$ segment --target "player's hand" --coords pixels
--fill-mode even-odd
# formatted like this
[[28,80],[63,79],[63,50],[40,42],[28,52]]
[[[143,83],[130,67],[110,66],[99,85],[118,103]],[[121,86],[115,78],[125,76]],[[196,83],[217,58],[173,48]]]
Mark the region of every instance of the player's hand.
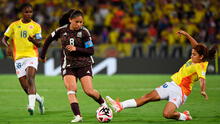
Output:
[[29,41],[34,42],[35,40],[33,37],[29,36],[28,39]]
[[6,52],[7,56],[13,57],[12,56],[12,50],[10,46],[8,48],[7,46]]
[[182,30],[180,30],[176,32],[179,36],[183,35],[187,35],[188,33]]
[[208,96],[205,91],[201,91],[201,95],[204,96],[205,99],[208,100]]
[[72,45],[67,45],[66,48],[68,50],[71,52],[74,51],[76,51],[76,47]]

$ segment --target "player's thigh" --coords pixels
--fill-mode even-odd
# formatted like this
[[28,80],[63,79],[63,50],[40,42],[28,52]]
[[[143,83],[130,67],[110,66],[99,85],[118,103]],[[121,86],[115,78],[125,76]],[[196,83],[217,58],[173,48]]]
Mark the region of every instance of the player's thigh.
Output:
[[85,92],[89,92],[89,90],[93,90],[92,79],[92,77],[90,76],[82,76],[84,77],[80,78],[80,80],[82,87]]
[[158,94],[160,98],[160,100],[168,100],[169,96],[170,89],[169,88],[169,82],[167,82],[165,83],[159,87],[154,90],[158,93]]
[[76,77],[73,75],[66,75],[62,78],[64,79],[64,84],[67,90],[70,91],[76,91],[77,89]]
[[83,90],[85,91],[92,90],[93,89],[92,80],[92,72],[93,74],[92,70],[92,66],[87,66],[85,67],[80,68],[77,70],[77,74],[79,78],[82,85]]

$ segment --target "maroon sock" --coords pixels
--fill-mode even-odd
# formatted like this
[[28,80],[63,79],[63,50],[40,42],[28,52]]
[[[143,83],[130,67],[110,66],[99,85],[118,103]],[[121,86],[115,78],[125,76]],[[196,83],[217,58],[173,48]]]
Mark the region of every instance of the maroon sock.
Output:
[[94,98],[95,101],[101,105],[101,104],[105,102],[103,98],[102,99],[101,94],[98,99]]
[[78,103],[71,103],[70,106],[71,104],[71,108],[75,116],[76,115],[81,115],[80,112]]

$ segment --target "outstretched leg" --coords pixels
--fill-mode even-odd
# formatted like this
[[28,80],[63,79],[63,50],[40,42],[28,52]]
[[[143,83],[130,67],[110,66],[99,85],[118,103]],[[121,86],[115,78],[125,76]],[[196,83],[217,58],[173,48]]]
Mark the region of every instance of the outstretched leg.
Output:
[[139,107],[149,102],[158,101],[160,100],[160,96],[158,95],[157,91],[154,90],[149,93],[139,98],[135,99],[131,99],[121,102],[113,100],[111,97],[107,96],[106,98],[107,102],[108,102],[115,112],[119,112],[124,109],[127,108],[132,108]]

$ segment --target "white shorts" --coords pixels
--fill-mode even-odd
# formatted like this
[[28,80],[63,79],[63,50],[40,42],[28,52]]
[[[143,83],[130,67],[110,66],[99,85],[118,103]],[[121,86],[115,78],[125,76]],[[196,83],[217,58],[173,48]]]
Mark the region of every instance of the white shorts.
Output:
[[155,89],[159,95],[161,100],[168,100],[170,102],[174,103],[178,109],[180,106],[180,105],[184,104],[187,98],[186,94],[185,96],[184,93],[182,91],[181,87],[179,87],[176,83],[172,81],[173,82],[167,82],[165,83],[161,86]]
[[14,63],[17,76],[19,78],[26,75],[26,68],[32,66],[30,67],[34,67],[37,71],[38,63],[38,58],[36,57],[33,57],[29,58],[24,58],[16,60],[15,63]]

